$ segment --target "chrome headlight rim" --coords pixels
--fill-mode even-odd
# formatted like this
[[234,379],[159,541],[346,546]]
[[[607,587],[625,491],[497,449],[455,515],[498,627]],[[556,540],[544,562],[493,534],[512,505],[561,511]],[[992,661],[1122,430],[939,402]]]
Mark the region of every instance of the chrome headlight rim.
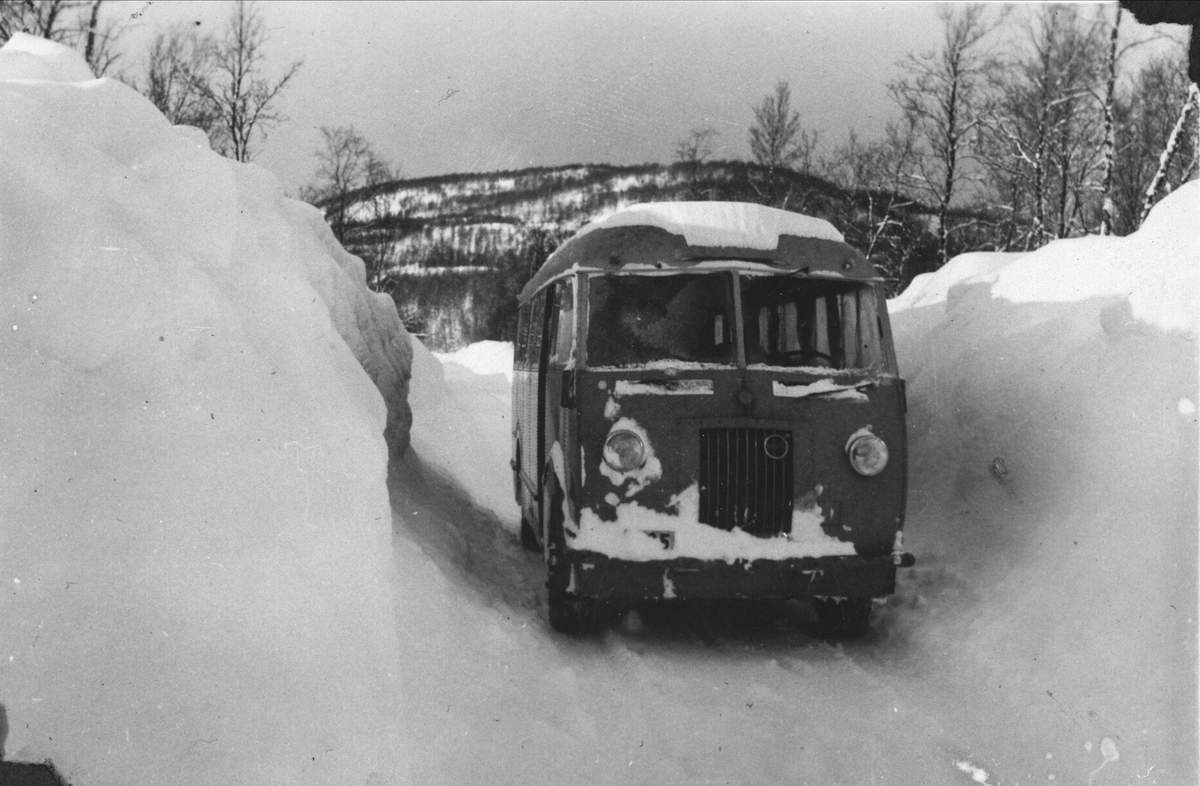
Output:
[[873,434],[865,433],[851,439],[846,448],[847,454],[852,467],[857,473],[865,477],[875,477],[885,470],[889,462],[889,453],[886,443],[880,438]]
[[[615,429],[606,437],[603,450],[603,459],[606,465],[615,471],[621,473],[634,472],[646,465],[648,451],[644,438],[635,431],[628,429]],[[625,441],[624,451],[618,444]]]

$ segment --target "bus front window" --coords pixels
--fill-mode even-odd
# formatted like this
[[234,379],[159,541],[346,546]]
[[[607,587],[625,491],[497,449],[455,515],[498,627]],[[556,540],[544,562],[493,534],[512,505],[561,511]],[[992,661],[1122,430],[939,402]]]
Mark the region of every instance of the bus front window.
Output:
[[593,367],[646,365],[666,361],[735,365],[736,353],[732,330],[734,315],[731,275],[725,273],[659,276],[613,275],[592,276],[589,281],[588,364]]
[[743,276],[741,280],[742,303],[746,332],[747,363],[774,366],[844,369],[869,369],[882,363],[875,291],[868,285],[777,276]]

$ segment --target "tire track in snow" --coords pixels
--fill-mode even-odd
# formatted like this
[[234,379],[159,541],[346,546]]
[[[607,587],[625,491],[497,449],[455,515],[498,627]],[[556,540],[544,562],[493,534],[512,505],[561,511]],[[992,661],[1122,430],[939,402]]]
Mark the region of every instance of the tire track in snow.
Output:
[[544,582],[540,556],[523,551],[516,536],[506,531],[495,515],[475,505],[461,486],[424,465],[412,450],[407,456],[390,467],[388,484],[393,514],[394,536],[411,538],[430,557],[443,573],[492,602],[499,600],[516,612],[526,616],[537,607]]

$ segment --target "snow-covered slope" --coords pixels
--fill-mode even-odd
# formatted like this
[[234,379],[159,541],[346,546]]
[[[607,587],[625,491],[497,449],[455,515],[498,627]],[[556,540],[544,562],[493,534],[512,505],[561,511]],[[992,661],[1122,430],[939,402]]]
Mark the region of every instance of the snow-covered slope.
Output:
[[0,52],[0,532],[0,704],[8,721],[3,756],[24,761],[52,760],[72,784],[354,783],[398,781],[402,774],[397,696],[398,635],[393,625],[393,582],[384,429],[389,426],[397,452],[407,440],[408,340],[389,301],[366,291],[361,263],[340,251],[316,209],[286,199],[274,178],[258,168],[233,163],[211,152],[201,131],[171,126],[145,99],[118,81],[91,79],[80,57],[63,47],[18,34]]

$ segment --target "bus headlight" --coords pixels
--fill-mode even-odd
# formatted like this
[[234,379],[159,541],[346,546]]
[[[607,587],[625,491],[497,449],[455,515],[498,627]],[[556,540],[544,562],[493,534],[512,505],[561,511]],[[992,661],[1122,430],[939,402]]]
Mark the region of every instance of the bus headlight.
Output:
[[887,464],[889,456],[887,447],[883,440],[872,434],[863,434],[852,439],[847,446],[847,453],[854,470],[860,474],[868,477],[876,475],[883,471]]
[[624,473],[639,469],[646,461],[646,446],[641,437],[632,431],[622,429],[614,431],[607,437],[604,447],[603,456],[605,462],[610,467],[618,472]]

